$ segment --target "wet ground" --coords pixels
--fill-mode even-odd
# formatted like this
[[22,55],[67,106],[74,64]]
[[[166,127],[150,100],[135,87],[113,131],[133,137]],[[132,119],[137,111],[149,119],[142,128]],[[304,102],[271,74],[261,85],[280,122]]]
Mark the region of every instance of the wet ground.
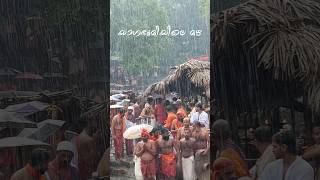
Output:
[[133,157],[127,157],[126,154],[122,162],[118,163],[117,163],[115,159],[114,146],[112,146],[111,151],[110,157],[111,165],[110,167],[111,171],[111,175],[110,180],[133,180],[135,179],[134,174],[134,166]]

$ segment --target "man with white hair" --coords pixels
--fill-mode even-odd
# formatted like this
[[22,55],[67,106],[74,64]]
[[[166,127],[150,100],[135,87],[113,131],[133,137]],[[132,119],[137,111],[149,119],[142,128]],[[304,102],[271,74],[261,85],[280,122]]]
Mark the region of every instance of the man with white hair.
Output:
[[50,180],[80,180],[80,178],[79,173],[77,169],[71,165],[71,161],[74,153],[74,146],[71,142],[67,141],[63,141],[58,144],[56,151],[56,156],[54,160],[49,163],[48,172],[48,173]]

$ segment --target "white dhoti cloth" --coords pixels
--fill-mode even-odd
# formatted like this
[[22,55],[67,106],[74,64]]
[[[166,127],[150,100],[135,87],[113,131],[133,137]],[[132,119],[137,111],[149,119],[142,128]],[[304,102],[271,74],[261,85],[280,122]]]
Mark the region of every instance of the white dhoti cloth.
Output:
[[182,157],[182,166],[183,176],[183,180],[195,180],[195,173],[194,160],[194,156],[189,156],[191,157],[187,158]]
[[135,168],[135,174],[136,180],[144,180],[141,170],[141,161],[140,157],[134,156]]
[[151,126],[156,127],[156,119],[151,119]]

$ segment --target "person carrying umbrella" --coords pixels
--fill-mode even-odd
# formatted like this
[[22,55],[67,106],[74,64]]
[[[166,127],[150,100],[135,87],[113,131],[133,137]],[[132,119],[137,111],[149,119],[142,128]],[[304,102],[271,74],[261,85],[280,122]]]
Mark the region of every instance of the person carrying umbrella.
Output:
[[141,170],[144,180],[154,180],[156,176],[156,162],[155,158],[156,154],[156,146],[155,142],[149,139],[150,137],[149,133],[146,129],[142,129],[141,134],[142,141],[141,141],[136,145],[135,154],[136,156],[141,158]]

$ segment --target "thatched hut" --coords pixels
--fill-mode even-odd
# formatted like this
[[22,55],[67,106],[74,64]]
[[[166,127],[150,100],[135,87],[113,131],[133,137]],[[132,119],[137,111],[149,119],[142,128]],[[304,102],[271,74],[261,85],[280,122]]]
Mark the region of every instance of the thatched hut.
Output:
[[[224,110],[225,119],[233,120],[235,131],[238,122],[236,118],[242,113],[248,113],[251,117],[254,112],[261,111],[265,113],[269,112],[274,118],[279,111],[279,107],[284,106],[293,109],[298,109],[298,107],[303,107],[302,111],[307,112],[310,106],[305,106],[308,102],[307,94],[309,87],[313,87],[314,91],[310,91],[313,96],[320,97],[316,87],[312,84],[319,79],[320,55],[320,22],[319,18],[320,12],[320,4],[316,2],[308,0],[251,0],[247,2],[226,10],[217,13],[212,16],[212,34],[211,59],[213,59],[214,97],[219,106]],[[303,104],[296,101],[298,97],[303,97]],[[279,125],[279,121],[275,120],[273,125]]]
[[171,92],[178,92],[181,96],[204,95],[208,98],[210,97],[210,65],[209,61],[203,61],[191,60],[178,66],[165,78],[161,81],[153,84],[146,89],[144,93],[146,96],[154,93],[159,94],[167,94]]

